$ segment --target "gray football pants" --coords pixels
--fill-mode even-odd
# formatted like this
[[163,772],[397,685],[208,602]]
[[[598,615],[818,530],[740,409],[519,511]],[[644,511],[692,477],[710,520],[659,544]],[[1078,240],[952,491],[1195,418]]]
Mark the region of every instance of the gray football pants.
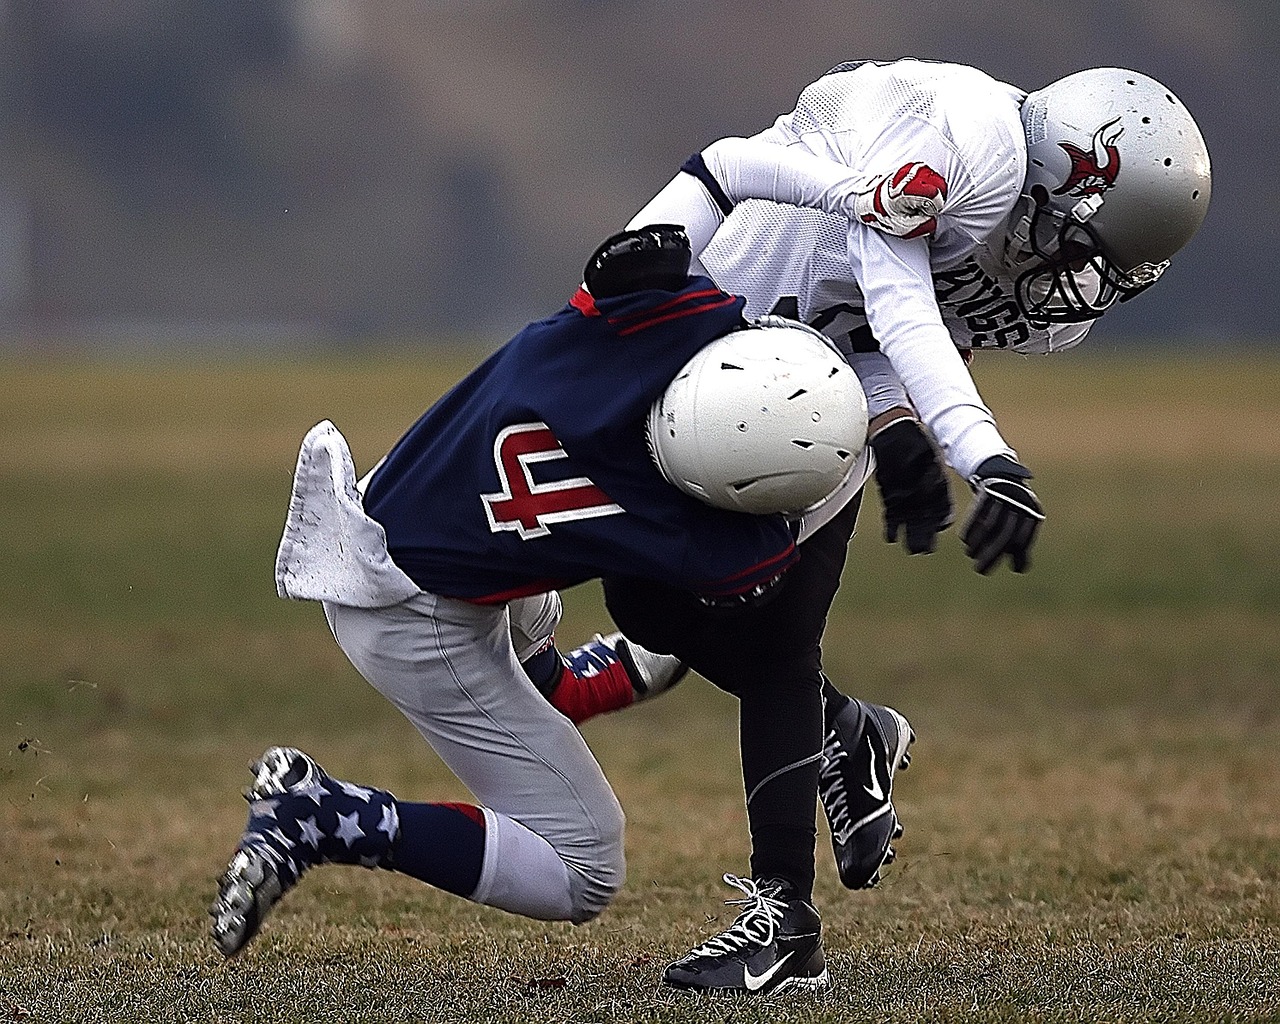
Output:
[[[422,592],[399,605],[370,609],[325,603],[325,612],[337,642],[359,672],[412,722],[427,742],[484,807],[510,818],[547,842],[568,869],[568,918],[578,923],[596,916],[611,900],[624,881],[623,812],[603,772],[576,727],[548,703],[529,681],[514,655],[507,608],[476,605]],[[527,914],[518,892],[523,880],[517,877],[481,879],[486,892],[472,898]],[[527,855],[508,857],[503,873],[510,876],[532,866]],[[514,891],[510,900],[500,898],[504,887]],[[485,843],[498,841],[490,828]]]

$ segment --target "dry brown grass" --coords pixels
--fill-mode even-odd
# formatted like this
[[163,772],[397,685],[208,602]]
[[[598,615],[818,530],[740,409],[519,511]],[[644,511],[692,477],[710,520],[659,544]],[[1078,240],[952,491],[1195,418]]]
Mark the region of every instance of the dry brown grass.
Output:
[[[65,364],[5,366],[0,502],[8,531],[0,623],[0,1020],[748,1021],[1262,1020],[1280,1018],[1280,711],[1280,588],[1276,583],[1280,359],[995,361],[977,366],[981,387],[1037,476],[1051,514],[1031,575],[980,580],[966,566],[950,533],[932,559],[910,559],[881,543],[870,501],[828,632],[827,664],[842,686],[904,709],[920,732],[915,761],[895,792],[907,828],[900,863],[876,892],[841,891],[820,835],[818,895],[836,984],[822,997],[742,1003],[684,998],[656,984],[665,961],[727,920],[719,873],[746,868],[734,702],[695,679],[662,701],[587,726],[587,733],[629,813],[629,882],[613,908],[583,929],[521,921],[380,873],[321,868],[288,897],[246,957],[225,965],[206,940],[203,907],[243,820],[244,764],[269,742],[298,742],[336,771],[421,799],[464,795],[409,727],[346,666],[314,608],[277,601],[268,575],[298,438],[324,415],[344,426],[365,466],[452,376],[417,359],[315,366],[132,367]],[[604,625],[596,590],[570,594],[569,642]]]

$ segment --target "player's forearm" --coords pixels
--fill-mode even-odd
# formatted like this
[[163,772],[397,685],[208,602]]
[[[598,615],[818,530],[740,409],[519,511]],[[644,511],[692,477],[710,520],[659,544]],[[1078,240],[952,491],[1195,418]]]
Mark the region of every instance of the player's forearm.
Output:
[[938,312],[929,274],[927,243],[920,239],[904,242],[855,225],[850,231],[850,260],[864,295],[870,327],[920,417],[937,440],[950,466],[967,478],[981,462],[994,455],[1014,453],[997,428],[993,414],[983,402]]
[[957,350],[950,343],[940,344],[924,326],[919,324],[890,333],[894,340],[883,344],[887,354],[900,374],[919,417],[938,441],[948,463],[961,475],[967,477],[986,459],[997,454],[1014,454],[997,429],[993,414],[982,401],[968,376]]
[[695,256],[705,248],[724,219],[724,215],[702,182],[695,177],[682,171],[628,222],[627,229],[634,229],[656,224],[678,224],[685,227]]
[[909,407],[911,403],[902,382],[887,357],[879,351],[866,352],[854,352],[845,357],[858,376],[868,402],[868,415],[873,423],[878,417],[893,410]]
[[850,215],[856,177],[847,166],[814,154],[800,147],[786,147],[756,138],[723,138],[702,151],[700,159],[733,205],[747,199],[759,199],[813,209],[844,218]]

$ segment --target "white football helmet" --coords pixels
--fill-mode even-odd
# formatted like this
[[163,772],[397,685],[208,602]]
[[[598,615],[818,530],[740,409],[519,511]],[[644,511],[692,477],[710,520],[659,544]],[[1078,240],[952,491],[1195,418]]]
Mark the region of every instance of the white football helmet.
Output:
[[769,315],[706,345],[685,365],[651,409],[646,429],[651,456],[665,479],[687,494],[715,507],[756,514],[779,513],[798,514],[822,502],[847,480],[866,444],[867,408],[865,396],[856,374],[822,334],[800,323]]
[[1211,189],[1210,161],[1206,145],[1193,117],[1173,93],[1152,78],[1121,68],[1096,68],[1072,74],[1028,95],[1021,110],[1028,147],[1027,176],[1006,235],[1005,263],[1015,277],[1017,301],[1033,324],[1084,322],[1096,318],[1117,301],[1129,299],[1154,283],[1168,265],[1168,259],[1192,238],[1206,215]]

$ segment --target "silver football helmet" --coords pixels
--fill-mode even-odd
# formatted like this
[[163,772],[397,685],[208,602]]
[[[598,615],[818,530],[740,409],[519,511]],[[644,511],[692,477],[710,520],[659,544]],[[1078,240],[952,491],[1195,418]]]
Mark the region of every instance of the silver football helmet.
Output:
[[857,375],[822,334],[802,324],[771,315],[709,343],[691,358],[652,407],[646,425],[651,457],[666,480],[688,495],[718,508],[757,514],[799,514],[821,503],[842,485],[854,469],[866,444],[867,404]]
[[1170,258],[1192,238],[1206,215],[1211,190],[1210,158],[1194,118],[1172,92],[1150,77],[1121,68],[1096,68],[1070,75],[1028,95],[1021,110],[1028,148],[1027,177],[1009,222],[1004,260],[1015,279],[1018,304],[1032,324],[1073,323],[1095,319],[1118,300],[1125,301],[1156,282]]

